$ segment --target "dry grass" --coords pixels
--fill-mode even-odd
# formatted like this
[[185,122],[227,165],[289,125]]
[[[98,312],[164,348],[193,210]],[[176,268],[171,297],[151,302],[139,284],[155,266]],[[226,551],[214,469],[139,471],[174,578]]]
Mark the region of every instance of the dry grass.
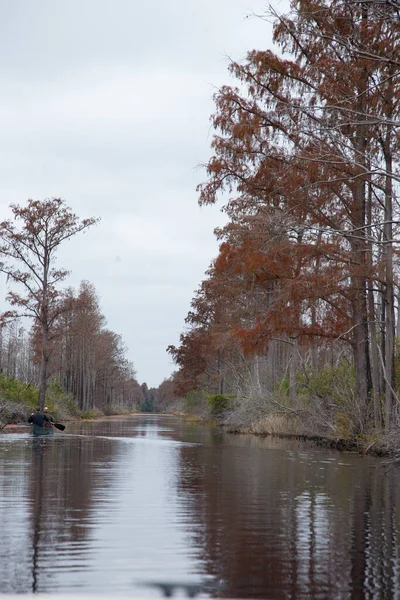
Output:
[[27,408],[24,404],[14,401],[0,400],[0,430],[4,429],[5,426],[10,423],[15,423],[19,421],[25,420],[27,417]]
[[299,419],[295,416],[279,413],[272,413],[261,420],[256,422],[249,428],[249,432],[260,435],[306,435],[311,433],[306,430],[304,426]]

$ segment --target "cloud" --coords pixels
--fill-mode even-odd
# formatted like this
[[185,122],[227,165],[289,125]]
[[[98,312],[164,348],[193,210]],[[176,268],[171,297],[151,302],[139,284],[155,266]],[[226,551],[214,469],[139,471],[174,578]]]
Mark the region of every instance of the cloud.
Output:
[[250,48],[270,46],[270,31],[266,22],[244,18],[253,11],[261,13],[265,4],[257,0],[204,0],[200,3],[180,0],[139,3],[131,0],[37,0],[33,2],[0,0],[0,82],[2,93],[0,100],[0,211],[8,217],[10,202],[22,204],[29,198],[63,197],[80,217],[101,216],[101,224],[64,245],[59,251],[59,263],[72,271],[69,283],[77,287],[83,278],[95,284],[109,327],[123,336],[138,372],[138,379],[156,386],[174,370],[165,346],[177,343],[193,294],[218,248],[212,230],[226,220],[217,208],[198,208],[196,185],[205,179],[205,172],[197,167],[211,156],[210,144],[212,135],[209,118],[214,109],[212,97],[218,86],[231,82],[227,69],[227,55],[240,60]]

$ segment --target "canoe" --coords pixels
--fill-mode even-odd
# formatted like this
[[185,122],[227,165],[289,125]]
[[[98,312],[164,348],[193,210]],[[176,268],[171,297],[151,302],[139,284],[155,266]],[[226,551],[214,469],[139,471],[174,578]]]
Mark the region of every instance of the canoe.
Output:
[[54,433],[54,429],[52,428],[41,427],[38,425],[34,424],[33,427],[32,431],[33,435],[37,436],[44,435],[53,435]]

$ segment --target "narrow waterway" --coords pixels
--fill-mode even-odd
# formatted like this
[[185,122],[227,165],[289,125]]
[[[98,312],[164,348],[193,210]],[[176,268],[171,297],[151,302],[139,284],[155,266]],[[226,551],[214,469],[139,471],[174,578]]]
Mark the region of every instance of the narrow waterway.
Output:
[[295,599],[400,598],[400,470],[385,471],[382,459],[334,452],[293,441],[227,435],[218,429],[189,424],[181,420],[162,416],[134,416],[124,419],[69,425],[64,433],[45,438],[34,438],[28,434],[0,434],[0,593],[74,593],[127,594],[138,597],[160,596],[159,583],[180,582],[203,586],[202,595],[236,598]]

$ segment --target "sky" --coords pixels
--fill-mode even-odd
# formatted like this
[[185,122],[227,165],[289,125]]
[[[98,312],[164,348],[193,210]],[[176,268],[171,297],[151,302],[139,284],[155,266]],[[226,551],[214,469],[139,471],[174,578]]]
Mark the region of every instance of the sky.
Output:
[[79,217],[99,217],[101,223],[61,246],[57,264],[72,271],[65,284],[77,287],[83,279],[95,285],[108,328],[121,335],[128,349],[127,356],[134,364],[139,382],[155,388],[176,369],[166,349],[169,344],[177,345],[193,295],[219,248],[212,230],[226,221],[218,206],[199,208],[196,185],[207,179],[203,165],[211,155],[213,95],[220,86],[234,83],[227,70],[230,58],[241,62],[249,50],[272,48],[270,25],[253,15],[265,13],[266,3],[260,0],[141,0],[0,0],[0,218],[10,217],[9,203],[24,204],[28,199],[63,198]]

